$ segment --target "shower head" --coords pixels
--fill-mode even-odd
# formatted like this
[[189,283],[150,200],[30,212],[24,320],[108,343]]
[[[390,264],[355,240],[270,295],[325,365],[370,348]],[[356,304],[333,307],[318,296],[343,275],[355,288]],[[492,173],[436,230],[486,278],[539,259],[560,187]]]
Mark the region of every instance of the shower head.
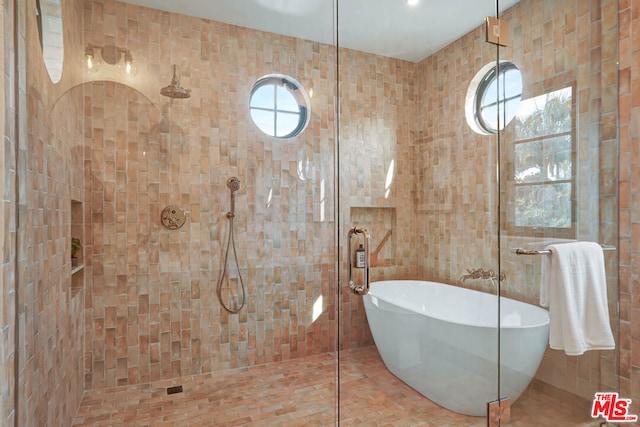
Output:
[[171,85],[165,87],[161,89],[161,95],[171,98],[177,99],[181,99],[190,98],[190,90],[185,89],[179,86]]
[[173,65],[173,76],[170,85],[162,88],[160,91],[161,95],[166,96],[170,98],[178,98],[182,99],[190,97],[190,89],[185,89],[180,86],[179,78],[177,69],[177,65]]
[[231,192],[232,194],[240,189],[240,180],[236,177],[230,177],[227,181],[227,186]]

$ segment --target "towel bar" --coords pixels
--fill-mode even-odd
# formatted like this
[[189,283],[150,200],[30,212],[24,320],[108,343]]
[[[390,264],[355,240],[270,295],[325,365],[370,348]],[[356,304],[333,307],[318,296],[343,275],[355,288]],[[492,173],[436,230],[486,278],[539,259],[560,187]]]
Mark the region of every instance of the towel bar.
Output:
[[[511,251],[517,255],[533,255],[550,254],[550,250],[530,250],[522,248],[512,248]],[[601,244],[600,246],[602,247],[603,251],[609,251],[616,250],[616,247],[612,245]]]

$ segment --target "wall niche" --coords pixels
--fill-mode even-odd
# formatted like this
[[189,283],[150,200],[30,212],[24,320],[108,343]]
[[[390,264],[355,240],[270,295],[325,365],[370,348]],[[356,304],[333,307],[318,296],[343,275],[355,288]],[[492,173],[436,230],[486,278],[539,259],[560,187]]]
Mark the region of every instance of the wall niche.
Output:
[[396,208],[392,207],[351,207],[351,217],[353,225],[358,225],[368,230],[370,234],[370,259],[372,268],[379,267],[388,267],[396,265],[397,235],[394,231],[396,229]]
[[71,261],[71,296],[72,298],[78,294],[84,287],[84,257],[83,214],[83,206],[82,202],[71,199],[71,229],[70,244],[74,250],[75,249],[73,239],[78,239],[80,246],[72,254]]

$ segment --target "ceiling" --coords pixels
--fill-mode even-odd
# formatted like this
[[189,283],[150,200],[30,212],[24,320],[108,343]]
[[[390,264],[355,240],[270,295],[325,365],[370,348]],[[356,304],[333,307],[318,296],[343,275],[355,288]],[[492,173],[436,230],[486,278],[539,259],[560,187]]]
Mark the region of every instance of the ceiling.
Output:
[[[464,35],[482,24],[486,16],[496,16],[496,0],[421,0],[417,6],[408,6],[405,0],[337,0],[338,40],[340,46],[370,53],[416,62],[421,60]],[[334,1],[329,0],[124,0],[129,3],[222,22],[334,45]],[[500,12],[512,6],[520,0],[499,0]]]

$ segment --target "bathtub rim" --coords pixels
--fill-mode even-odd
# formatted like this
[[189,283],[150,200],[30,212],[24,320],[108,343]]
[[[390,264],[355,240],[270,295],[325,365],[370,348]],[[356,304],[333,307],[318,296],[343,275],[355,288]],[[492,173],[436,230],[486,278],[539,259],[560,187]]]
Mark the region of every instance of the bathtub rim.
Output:
[[[394,301],[390,301],[385,298],[375,294],[375,289],[376,285],[395,282],[396,283],[406,283],[429,284],[444,287],[456,288],[475,295],[482,294],[482,297],[490,299],[496,298],[497,295],[489,293],[445,283],[427,280],[403,279],[391,280],[387,280],[371,281],[369,293],[363,297],[376,298],[386,303],[421,316],[426,316],[440,321],[467,327],[480,328],[498,329],[498,325],[480,324],[435,315],[432,313],[417,310],[407,305],[400,305]],[[527,309],[538,314],[545,316],[544,321],[523,325],[500,325],[500,330],[507,330],[530,329],[550,326],[550,319],[548,310],[532,304],[506,297],[500,296],[501,305],[505,301],[516,306],[521,305],[527,306]],[[375,303],[371,301],[375,306]]]

